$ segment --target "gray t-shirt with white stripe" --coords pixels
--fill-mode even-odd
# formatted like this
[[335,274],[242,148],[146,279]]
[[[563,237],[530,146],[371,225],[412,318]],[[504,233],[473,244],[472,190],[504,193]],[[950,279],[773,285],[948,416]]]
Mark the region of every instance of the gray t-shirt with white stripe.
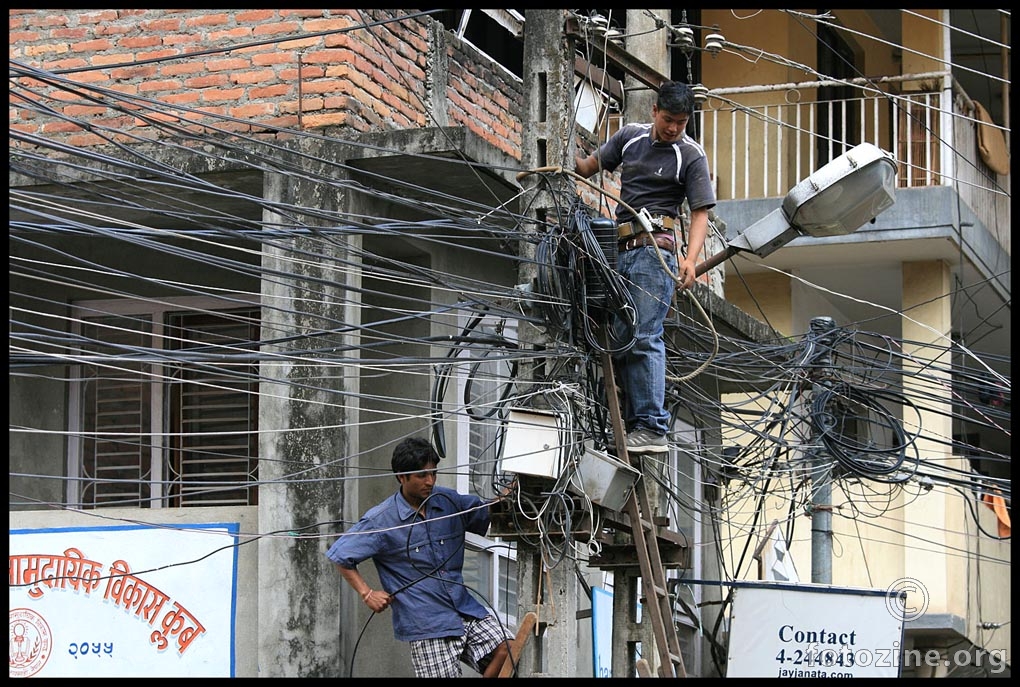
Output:
[[[713,207],[716,203],[706,155],[703,148],[685,133],[674,144],[652,140],[652,124],[626,124],[597,150],[602,168],[611,172],[622,166],[620,198],[637,211],[646,208],[651,215],[679,216],[682,203],[685,197],[691,210]],[[618,222],[626,222],[633,219],[632,213],[619,203],[616,210]]]

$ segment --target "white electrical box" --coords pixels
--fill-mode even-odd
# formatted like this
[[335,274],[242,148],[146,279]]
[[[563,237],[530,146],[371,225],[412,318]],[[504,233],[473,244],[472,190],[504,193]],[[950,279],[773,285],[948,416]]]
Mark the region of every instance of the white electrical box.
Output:
[[578,462],[576,474],[570,482],[569,489],[579,495],[585,495],[594,503],[611,510],[623,511],[632,490],[641,476],[640,471],[605,453],[587,447],[584,454]]
[[498,471],[532,475],[556,479],[560,476],[569,447],[564,445],[565,435],[562,419],[558,413],[528,409],[512,409],[509,413]]

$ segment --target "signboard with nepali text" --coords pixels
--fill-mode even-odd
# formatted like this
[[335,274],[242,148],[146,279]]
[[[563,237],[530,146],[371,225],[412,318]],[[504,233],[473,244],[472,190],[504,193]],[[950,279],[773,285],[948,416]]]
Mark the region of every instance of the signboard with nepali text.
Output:
[[79,527],[9,530],[9,677],[234,677],[234,623],[237,587],[237,522],[178,526],[147,526]]

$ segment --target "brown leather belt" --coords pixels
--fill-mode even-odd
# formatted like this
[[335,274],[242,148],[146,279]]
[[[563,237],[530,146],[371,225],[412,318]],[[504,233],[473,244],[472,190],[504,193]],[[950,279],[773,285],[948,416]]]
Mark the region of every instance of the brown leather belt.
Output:
[[674,241],[670,233],[664,232],[658,232],[651,234],[643,233],[624,241],[619,242],[619,251],[627,251],[644,246],[656,245],[658,248],[672,252],[674,249]]
[[[636,233],[641,233],[643,229],[639,222],[626,222],[618,224],[618,240],[622,241],[631,237]],[[652,221],[653,229],[664,230],[673,230],[676,226],[676,221],[672,216],[660,215],[651,217]]]

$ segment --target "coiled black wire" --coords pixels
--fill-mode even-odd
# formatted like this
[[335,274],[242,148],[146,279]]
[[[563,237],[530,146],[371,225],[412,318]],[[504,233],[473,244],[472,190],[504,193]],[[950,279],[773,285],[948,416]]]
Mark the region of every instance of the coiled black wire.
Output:
[[[585,340],[591,349],[597,351],[606,350],[613,355],[625,352],[634,345],[637,322],[635,305],[623,278],[609,262],[591,226],[592,218],[590,209],[578,200],[572,208],[570,230],[577,243],[580,255],[578,262],[583,268],[578,276],[582,297],[576,305],[582,314],[581,321]],[[608,349],[599,339],[595,330],[608,327],[611,335],[605,339],[610,342]],[[614,316],[623,326],[619,330],[612,326]],[[588,297],[597,294],[597,298]]]
[[[900,420],[892,415],[878,400],[879,391],[865,393],[846,383],[838,383],[831,386],[823,386],[812,395],[810,421],[826,450],[840,465],[853,474],[883,482],[903,482],[911,478],[916,471],[917,460],[908,461],[907,450],[914,445],[914,437],[908,437]],[[898,395],[897,402],[905,407],[910,400]],[[889,437],[889,441],[882,441],[883,436]]]

